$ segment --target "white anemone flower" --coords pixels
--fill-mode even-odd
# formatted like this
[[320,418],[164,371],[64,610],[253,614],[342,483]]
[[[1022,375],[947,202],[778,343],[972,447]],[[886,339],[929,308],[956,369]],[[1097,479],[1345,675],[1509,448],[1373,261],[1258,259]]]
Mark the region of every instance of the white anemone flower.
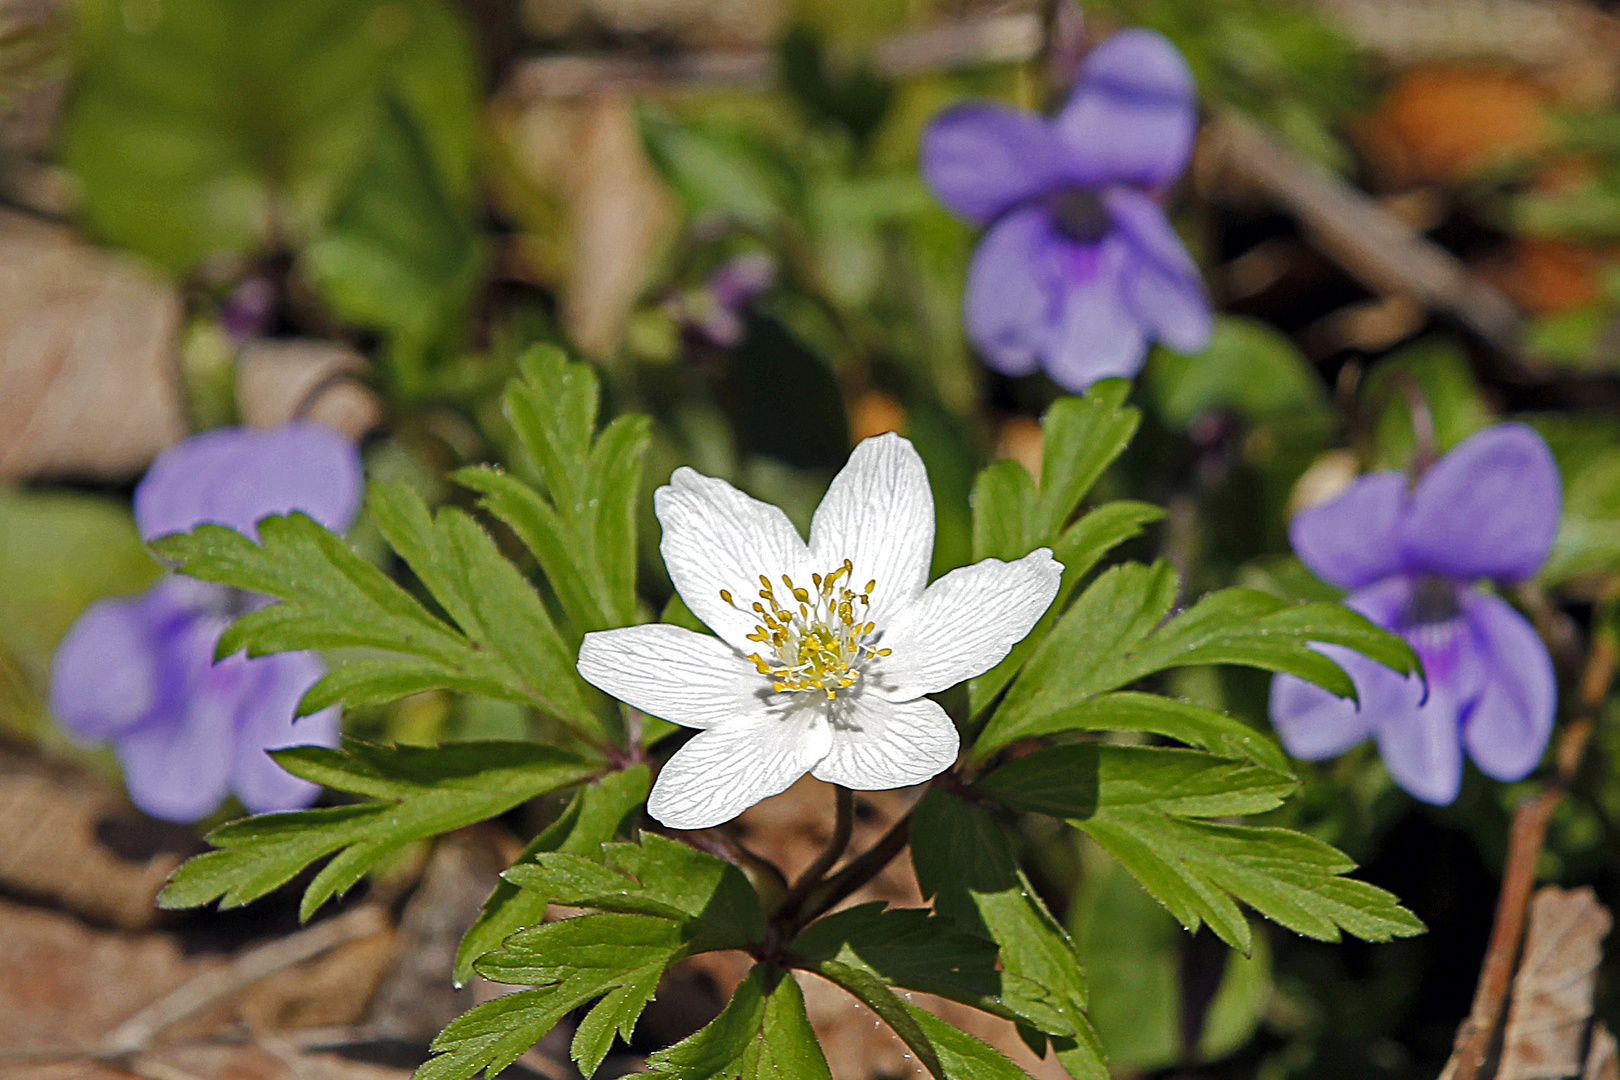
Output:
[[663,533],[660,550],[680,597],[717,637],[664,623],[593,632],[584,637],[577,665],[585,680],[648,714],[701,730],[664,765],[651,792],[648,811],[667,826],[691,830],[720,824],[809,774],[858,791],[888,789],[922,783],[955,763],[959,734],[944,709],[926,697],[993,668],[1032,628],[1056,596],[1063,567],[1044,547],[1012,563],[990,558],[927,583],[934,538],[934,506],[924,464],[909,440],[890,433],[865,440],[856,448],[813,515],[808,545],[779,508],[750,497],[726,482],[683,467],[654,496]]

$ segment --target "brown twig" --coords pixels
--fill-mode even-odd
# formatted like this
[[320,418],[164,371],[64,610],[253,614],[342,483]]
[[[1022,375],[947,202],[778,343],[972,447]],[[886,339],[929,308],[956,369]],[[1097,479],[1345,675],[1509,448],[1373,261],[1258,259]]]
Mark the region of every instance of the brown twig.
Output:
[[1618,657],[1615,636],[1599,622],[1577,689],[1575,718],[1565,727],[1555,752],[1556,771],[1541,792],[1520,804],[1513,814],[1508,853],[1493,928],[1470,1013],[1459,1029],[1451,1056],[1440,1080],[1476,1080],[1488,1056],[1511,983],[1549,820],[1577,771],[1613,678]]
[[136,1053],[149,1045],[153,1038],[170,1026],[282,969],[301,963],[349,941],[381,932],[389,923],[380,906],[368,904],[243,953],[225,966],[202,973],[129,1017],[106,1037],[97,1056],[116,1057]]
[[1257,125],[1230,113],[1211,122],[1206,136],[1221,150],[1221,163],[1293,214],[1318,246],[1370,289],[1381,294],[1409,295],[1450,314],[1506,356],[1516,356],[1519,350],[1520,314],[1504,295],[1471,273],[1460,260],[1379,205],[1371,196],[1295,155]]

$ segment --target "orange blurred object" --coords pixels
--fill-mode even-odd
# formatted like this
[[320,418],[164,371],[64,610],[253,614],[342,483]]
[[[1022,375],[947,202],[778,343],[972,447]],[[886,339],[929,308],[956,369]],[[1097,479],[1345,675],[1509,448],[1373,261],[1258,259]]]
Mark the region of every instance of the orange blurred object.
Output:
[[850,408],[850,429],[852,442],[857,443],[866,438],[888,432],[903,432],[906,424],[906,412],[902,404],[891,395],[879,390],[868,390],[861,393]]
[[1428,182],[1459,182],[1473,177],[1493,164],[1534,153],[1546,144],[1549,131],[1543,109],[1550,96],[1545,88],[1529,75],[1507,68],[1439,64],[1414,67],[1398,76],[1378,108],[1360,125],[1359,140],[1379,176],[1393,189]]

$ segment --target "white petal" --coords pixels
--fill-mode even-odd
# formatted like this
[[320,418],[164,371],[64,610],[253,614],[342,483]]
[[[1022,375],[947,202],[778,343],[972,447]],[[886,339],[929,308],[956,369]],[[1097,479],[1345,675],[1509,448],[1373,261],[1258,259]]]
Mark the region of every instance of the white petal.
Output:
[[932,584],[918,601],[902,611],[882,635],[879,644],[893,652],[864,675],[878,692],[893,701],[905,701],[936,692],[991,669],[1009,653],[1013,646],[1027,635],[1055,598],[1063,568],[1045,547],[1011,563],[991,558],[953,571]]
[[852,588],[859,589],[871,580],[877,580],[867,617],[881,626],[906,603],[920,595],[926,585],[933,550],[935,522],[933,500],[925,466],[910,441],[891,432],[861,441],[833,481],[814,515],[810,532],[810,551],[815,569],[825,574],[848,559],[853,563]]
[[742,712],[763,707],[770,692],[769,681],[758,674],[753,665],[720,639],[668,624],[649,624],[585,634],[578,660],[580,675],[592,685],[648,714],[688,727],[708,728]]
[[927,698],[900,703],[889,702],[873,694],[858,694],[838,700],[832,720],[830,752],[811,771],[818,779],[858,790],[883,790],[923,783],[952,765],[958,755],[959,737],[953,722],[939,705]]
[[720,591],[725,588],[745,610],[756,599],[761,574],[778,586],[783,573],[808,580],[806,545],[781,509],[752,498],[726,482],[683,467],[674,471],[670,483],[655,492],[655,510],[663,531],[660,549],[674,585],[689,609],[725,641],[746,654],[759,647],[745,638],[757,625],[751,613],[736,610],[721,599]]
[[786,707],[735,716],[693,737],[664,765],[655,782],[648,802],[648,813],[668,827],[683,829],[705,828],[726,822],[761,800],[784,791],[827,754],[830,740],[825,710],[810,702],[796,702]]

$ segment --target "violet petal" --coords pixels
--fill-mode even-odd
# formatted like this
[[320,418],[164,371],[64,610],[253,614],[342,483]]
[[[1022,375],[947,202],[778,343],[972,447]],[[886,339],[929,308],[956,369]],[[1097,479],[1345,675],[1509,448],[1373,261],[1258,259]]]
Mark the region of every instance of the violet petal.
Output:
[[[1415,693],[1404,676],[1346,647],[1315,643],[1311,647],[1329,657],[1350,676],[1357,692],[1357,699],[1341,698],[1307,680],[1281,673],[1272,680],[1269,714],[1284,746],[1293,757],[1309,760],[1319,760],[1339,755],[1372,735],[1378,715],[1392,708],[1403,709]],[[1390,578],[1351,596],[1345,603],[1385,628],[1395,625],[1410,596],[1411,584],[1403,578]],[[1415,694],[1421,696],[1422,682],[1416,681]]]
[[1471,588],[1462,595],[1463,610],[1483,662],[1484,675],[1480,692],[1463,725],[1463,740],[1469,754],[1483,773],[1501,781],[1517,781],[1533,770],[1541,759],[1552,730],[1556,705],[1556,681],[1553,666],[1545,645],[1528,621],[1501,598]]
[[933,120],[923,135],[920,151],[920,170],[940,202],[976,224],[987,224],[1013,206],[1061,182],[1065,166],[1065,149],[1046,120],[1033,114],[994,102],[974,102],[949,109]]
[[1412,572],[1428,572],[1465,580],[1482,577],[1513,581],[1531,577],[1545,560],[1557,529],[1561,505],[1561,481],[1556,462],[1542,437],[1526,425],[1508,422],[1480,431],[1461,442],[1431,467],[1416,487],[1402,532],[1406,568]]
[[1189,354],[1200,352],[1207,347],[1213,332],[1213,313],[1198,269],[1157,202],[1142,193],[1117,186],[1102,194],[1116,227],[1132,248],[1134,257],[1121,275],[1125,299],[1143,326],[1170,348]]
[[1155,187],[1171,184],[1182,172],[1189,158],[1197,126],[1196,92],[1192,74],[1180,52],[1161,33],[1134,27],[1114,34],[1088,55],[1069,101],[1056,120],[1057,132],[1071,150],[1071,168],[1080,180],[1092,183],[1130,182]]
[[1398,472],[1387,471],[1363,475],[1337,497],[1298,512],[1290,524],[1290,542],[1297,556],[1320,578],[1343,588],[1358,589],[1397,572],[1401,566],[1400,533],[1408,501],[1406,476]]
[[249,812],[262,813],[302,808],[313,802],[320,790],[319,786],[286,772],[266,751],[297,745],[338,746],[341,710],[333,705],[294,722],[295,708],[305,692],[326,672],[318,655],[311,652],[284,652],[247,660],[253,682],[253,694],[245,696],[236,719],[236,739],[230,775],[231,788]]
[[120,734],[115,744],[127,791],[135,805],[150,816],[178,822],[193,822],[211,813],[225,797],[234,739],[234,721],[246,680],[245,659],[239,656],[211,665],[213,649],[228,620],[218,616],[198,616],[171,642],[173,668],[188,684],[184,694],[177,695],[175,707],[159,711],[143,723]]
[[144,539],[190,530],[203,523],[221,524],[256,538],[256,523],[266,516],[300,510],[336,532],[346,530],[357,514],[363,483],[360,461],[355,445],[337,433],[315,424],[296,423],[270,429],[220,428],[188,439],[161,452],[135,490],[134,506],[137,523]]
[[[1119,235],[1109,235],[1090,251],[1073,250],[1074,271],[1067,278],[1060,325],[1045,358],[1045,369],[1060,386],[1079,394],[1101,379],[1112,377],[1131,377],[1141,371],[1148,343],[1147,330],[1125,301],[1123,276],[1131,259],[1130,247]],[[1082,256],[1089,256],[1090,267],[1083,264]],[[1081,249],[1081,245],[1069,245],[1071,249]]]
[[98,601],[85,610],[65,635],[54,654],[50,698],[51,712],[66,729],[85,740],[102,741],[148,717],[158,702],[161,690],[156,630],[145,616],[144,597]]
[[1031,207],[1012,211],[993,226],[982,239],[969,264],[963,313],[969,338],[990,366],[1008,375],[1031,374],[1053,335],[1056,318],[1056,296],[1052,273],[1052,235],[1045,211]]

